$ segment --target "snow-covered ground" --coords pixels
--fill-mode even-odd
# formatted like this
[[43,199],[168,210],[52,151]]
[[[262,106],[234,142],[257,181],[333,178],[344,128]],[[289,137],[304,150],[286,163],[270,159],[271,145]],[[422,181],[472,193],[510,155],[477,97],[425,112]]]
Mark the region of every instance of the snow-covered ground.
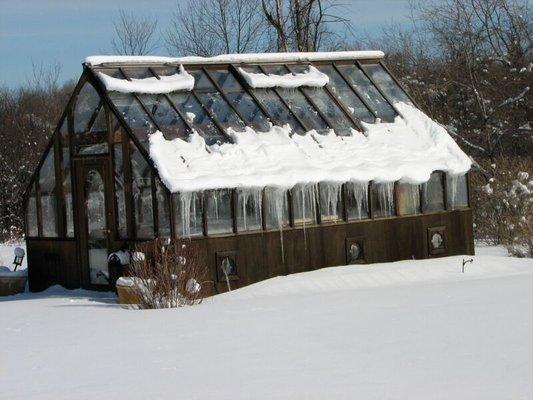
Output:
[[41,294],[24,294],[0,299],[0,398],[17,399],[303,399],[527,399],[533,394],[533,260],[506,257],[502,249],[482,248],[463,274],[461,268],[463,257],[332,268],[274,279],[207,300],[199,306],[172,310],[136,311],[119,308],[112,294],[53,288]]

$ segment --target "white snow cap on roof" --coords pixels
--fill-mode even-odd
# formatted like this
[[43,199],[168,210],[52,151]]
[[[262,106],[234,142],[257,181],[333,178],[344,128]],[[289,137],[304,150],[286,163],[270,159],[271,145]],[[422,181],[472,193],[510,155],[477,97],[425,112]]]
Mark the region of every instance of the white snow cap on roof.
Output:
[[188,73],[181,65],[179,73],[167,76],[160,76],[160,79],[153,77],[138,79],[132,78],[130,82],[126,79],[120,79],[109,76],[101,72],[97,72],[97,75],[108,91],[113,91],[125,93],[136,93],[157,94],[168,93],[178,91],[189,91],[193,89],[195,81],[193,76]]
[[310,65],[307,72],[299,73],[289,73],[281,75],[258,73],[253,73],[247,72],[241,68],[238,68],[239,72],[250,86],[253,88],[271,88],[275,87],[288,88],[295,88],[304,86],[313,87],[324,87],[329,81],[329,77],[314,67]]
[[94,66],[104,64],[160,64],[164,63],[177,64],[201,64],[235,63],[278,62],[303,62],[327,60],[343,60],[366,59],[380,59],[384,57],[384,53],[380,51],[340,51],[336,52],[315,52],[257,53],[229,54],[210,57],[204,57],[192,56],[176,58],[170,57],[148,56],[104,56],[100,55],[87,57],[84,63]]
[[433,171],[440,170],[455,175],[463,174],[470,169],[471,161],[442,126],[433,121],[421,111],[406,103],[397,103],[397,107],[404,118],[399,117],[392,123],[365,124],[365,134],[355,131],[348,137],[337,136],[332,130],[329,135],[321,135],[313,130],[304,135],[290,134],[290,128],[274,126],[267,132],[256,132],[249,128],[242,132],[227,130],[235,143],[207,146],[200,134],[193,134],[186,140],[178,139],[166,140],[160,131],[150,136],[149,151],[162,180],[171,192],[186,192],[210,189],[270,186],[288,188],[300,183],[363,181],[423,183],[427,181]]

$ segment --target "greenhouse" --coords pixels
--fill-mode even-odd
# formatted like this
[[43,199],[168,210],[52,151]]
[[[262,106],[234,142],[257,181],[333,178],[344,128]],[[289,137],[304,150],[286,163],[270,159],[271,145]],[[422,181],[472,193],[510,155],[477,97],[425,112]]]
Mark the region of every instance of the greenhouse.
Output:
[[174,58],[165,57],[95,56],[86,58],[80,79],[25,193],[26,229],[30,290],[41,290],[53,284],[99,290],[108,288],[108,254],[154,238],[184,238],[198,242],[202,259],[209,271],[214,293],[226,290],[225,273],[238,288],[267,278],[331,266],[473,253],[472,215],[469,203],[469,160],[443,127],[424,114],[383,63],[383,53],[378,51],[353,52],[244,54]]

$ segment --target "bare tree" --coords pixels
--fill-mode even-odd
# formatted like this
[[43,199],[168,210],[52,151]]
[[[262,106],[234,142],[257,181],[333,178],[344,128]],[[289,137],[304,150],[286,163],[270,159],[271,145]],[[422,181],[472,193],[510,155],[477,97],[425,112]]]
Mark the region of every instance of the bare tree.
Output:
[[264,51],[269,49],[267,30],[268,26],[257,8],[258,0],[189,0],[183,3],[179,3],[173,15],[171,26],[166,33],[166,47],[170,54],[190,54],[202,56],[209,56],[226,53],[238,53]]
[[127,13],[123,10],[120,10],[118,19],[113,22],[114,30],[114,36],[112,39],[111,44],[114,52],[124,55],[145,55],[155,50],[157,46],[154,40],[154,35],[156,31],[157,21],[155,18],[145,17],[138,17],[131,13]]
[[351,31],[350,21],[340,15],[340,3],[335,0],[260,0],[265,18],[273,30],[278,51],[316,51],[326,47],[337,47],[343,34]]

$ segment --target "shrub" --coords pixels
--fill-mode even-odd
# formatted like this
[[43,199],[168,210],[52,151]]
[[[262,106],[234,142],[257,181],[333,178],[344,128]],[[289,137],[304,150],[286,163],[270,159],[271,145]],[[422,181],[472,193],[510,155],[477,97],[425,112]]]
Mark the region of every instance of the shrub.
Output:
[[504,245],[512,255],[523,257],[533,257],[533,179],[531,159],[501,159],[487,167],[486,175],[477,174],[473,175],[472,183],[474,206],[475,235],[477,239],[485,240],[490,243]]
[[139,299],[141,308],[149,309],[168,308],[174,308],[189,305],[199,304],[209,293],[209,282],[206,282],[207,269],[200,259],[197,243],[182,239],[169,240],[163,239],[157,239],[141,243],[135,246],[128,272],[134,282],[132,288]]

